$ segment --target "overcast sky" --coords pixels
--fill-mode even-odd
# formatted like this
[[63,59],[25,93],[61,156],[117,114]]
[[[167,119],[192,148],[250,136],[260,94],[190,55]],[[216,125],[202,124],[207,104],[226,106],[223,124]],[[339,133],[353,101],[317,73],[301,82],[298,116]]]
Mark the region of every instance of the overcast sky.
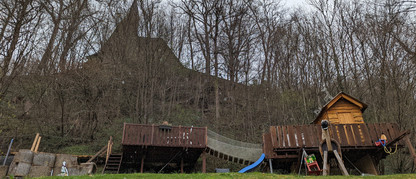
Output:
[[308,0],[282,0],[282,3],[286,5],[286,7],[291,8],[295,8],[300,6],[301,7],[305,7],[309,6],[308,4]]

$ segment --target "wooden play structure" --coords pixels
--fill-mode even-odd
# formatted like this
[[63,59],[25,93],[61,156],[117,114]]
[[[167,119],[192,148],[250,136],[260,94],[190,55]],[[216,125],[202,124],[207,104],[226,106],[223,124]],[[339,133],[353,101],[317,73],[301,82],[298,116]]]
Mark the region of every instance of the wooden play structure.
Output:
[[[289,172],[299,172],[301,167],[301,162],[305,162],[309,174],[339,174],[348,175],[356,169],[360,172],[377,175],[381,173],[377,169],[381,160],[399,148],[408,147],[412,156],[416,159],[416,155],[408,137],[409,132],[400,130],[396,123],[364,123],[362,115],[367,105],[348,95],[341,92],[323,107],[316,119],[311,124],[299,125],[270,126],[269,132],[263,134],[263,143],[262,147],[256,145],[233,140],[212,132],[205,127],[191,127],[164,125],[124,124],[122,143],[122,154],[111,154],[112,139],[108,144],[105,170],[117,172],[155,172],[155,173],[180,171],[181,173],[191,171],[195,165],[198,158],[202,155],[202,172],[206,172],[206,153],[222,159],[247,165],[253,164],[263,153],[271,171],[278,170]],[[376,145],[381,135],[385,135],[387,139],[384,146]],[[308,163],[306,159],[306,153],[316,155],[316,160]]]
[[[185,127],[181,126],[159,125],[127,124],[124,124],[122,143],[123,151],[121,156],[123,160],[122,164],[125,168],[136,169],[141,172],[154,172],[159,173],[164,172],[175,171],[179,168],[181,173],[190,171],[194,166],[197,160],[204,151],[207,143],[207,128],[203,127]],[[205,159],[203,156],[203,172],[205,172]]]
[[211,155],[218,158],[232,162],[249,165],[255,162],[262,153],[262,149],[260,144],[252,144],[234,140],[220,135],[203,127],[182,126],[160,125],[132,124],[124,123],[122,143],[122,154],[110,154],[106,163],[104,173],[133,172],[152,172],[156,173],[167,172],[190,172],[194,167],[199,157],[202,157],[202,172],[206,173],[206,155]]
[[[316,155],[319,161],[324,161],[323,168],[324,174],[334,173],[335,174],[349,174],[341,169],[332,171],[330,168],[342,168],[343,163],[348,170],[356,167],[362,172],[376,175],[380,172],[376,169],[381,159],[385,158],[389,154],[385,152],[384,148],[374,144],[379,140],[381,135],[385,134],[387,138],[386,148],[400,147],[404,147],[402,138],[414,157],[415,156],[413,147],[408,137],[409,131],[401,131],[396,123],[373,123],[375,124],[364,123],[362,113],[366,109],[367,105],[348,95],[341,92],[323,107],[316,119],[311,124],[305,125],[295,125],[271,126],[269,132],[263,134],[263,150],[273,169],[278,169],[290,172],[298,171],[303,150]],[[333,160],[327,166],[325,162],[324,153],[338,151],[334,154],[338,161],[345,161],[341,164]],[[322,119],[330,122],[327,130],[322,130],[321,123]],[[326,146],[327,141],[331,141],[331,145]],[[331,147],[335,149],[327,150]]]
[[[205,153],[228,161],[248,165],[255,163],[263,153],[272,171],[277,169],[286,172],[294,172],[299,170],[304,153],[316,155],[316,163],[310,164],[309,168],[316,168],[320,172],[311,172],[316,174],[321,172],[325,174],[336,173],[347,175],[349,169],[357,167],[363,173],[379,174],[377,167],[381,159],[390,154],[387,148],[407,146],[416,163],[416,155],[408,136],[409,132],[400,130],[396,123],[365,123],[362,114],[366,110],[367,105],[348,95],[341,92],[324,106],[314,121],[305,125],[292,125],[270,126],[269,131],[262,136],[263,144],[251,144],[227,138],[209,130],[205,127],[179,126],[147,124],[124,124],[122,142],[122,153],[113,154],[111,149],[112,141],[92,158],[94,158],[107,149],[105,172],[163,172],[178,171],[182,172],[191,171],[198,158],[202,155],[202,172],[206,170]],[[102,47],[98,53],[88,57],[86,67],[98,64],[105,70],[113,70],[113,63],[117,65],[122,62],[128,64],[148,64],[145,54],[149,56],[155,56],[152,63],[162,69],[179,70],[180,74],[186,71],[182,77],[187,81],[195,76],[195,72],[185,68],[175,56],[166,43],[159,39],[139,37],[137,33],[139,18],[136,1],[135,0],[128,14],[117,26],[114,32]],[[376,145],[383,133],[387,139],[385,148]],[[323,129],[320,123],[324,120],[330,121],[328,128]],[[216,78],[215,82],[219,80],[228,83],[225,79]],[[167,75],[173,75],[167,70],[162,70]],[[124,59],[118,60],[121,53]],[[206,78],[213,78],[208,74]]]

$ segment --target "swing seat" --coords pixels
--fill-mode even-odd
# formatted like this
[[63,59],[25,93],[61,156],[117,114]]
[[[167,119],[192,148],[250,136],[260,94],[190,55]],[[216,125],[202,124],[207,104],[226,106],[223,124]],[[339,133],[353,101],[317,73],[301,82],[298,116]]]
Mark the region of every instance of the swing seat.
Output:
[[310,163],[307,162],[307,158],[305,157],[304,159],[307,166],[308,171],[308,175],[312,175],[313,174],[319,176],[322,171],[319,166],[316,160]]

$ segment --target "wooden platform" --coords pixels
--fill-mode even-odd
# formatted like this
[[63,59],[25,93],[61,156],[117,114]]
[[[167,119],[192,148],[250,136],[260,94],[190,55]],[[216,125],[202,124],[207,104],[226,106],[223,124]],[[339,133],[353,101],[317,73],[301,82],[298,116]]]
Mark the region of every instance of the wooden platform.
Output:
[[204,152],[207,145],[207,129],[203,127],[187,127],[179,126],[157,125],[131,124],[124,123],[122,143],[123,149],[123,154],[122,171],[129,172],[177,172],[180,168],[180,172],[190,172],[194,166],[201,154]]
[[[384,123],[364,124],[333,124],[329,126],[330,137],[339,143],[343,156],[348,158],[353,164],[367,155],[371,155],[376,165],[378,164],[379,160],[386,157],[388,154],[384,152],[383,148],[374,144],[378,141],[382,133],[386,134],[388,141],[387,146],[394,148],[393,144],[398,142],[399,148],[404,146],[403,145],[400,140],[409,133],[406,131],[400,131],[396,123]],[[266,159],[273,159],[273,165],[275,166],[279,165],[285,167],[286,170],[292,170],[288,165],[299,162],[303,148],[309,154],[315,154],[320,161],[319,146],[321,142],[322,130],[320,125],[314,124],[309,125],[297,125],[271,126],[268,133],[263,134],[263,150],[266,155]]]
[[[332,139],[334,139],[340,144],[343,149],[356,149],[361,148],[376,147],[374,143],[378,140],[382,133],[386,135],[389,141],[391,141],[402,135],[397,125],[393,123],[378,123],[374,124],[336,124],[330,125],[329,131]],[[321,141],[322,130],[320,125],[312,124],[308,125],[299,125],[277,126],[271,126],[268,135],[270,135],[270,141],[263,141],[270,144],[266,146],[272,146],[274,151],[285,150],[289,150],[293,149],[296,150],[300,148],[318,148]]]

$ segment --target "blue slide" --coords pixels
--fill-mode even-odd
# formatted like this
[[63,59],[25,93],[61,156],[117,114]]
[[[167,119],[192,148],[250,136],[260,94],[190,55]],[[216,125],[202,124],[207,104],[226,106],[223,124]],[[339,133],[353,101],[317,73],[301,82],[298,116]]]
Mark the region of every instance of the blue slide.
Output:
[[255,168],[256,167],[261,164],[265,157],[265,156],[264,152],[259,159],[257,161],[250,165],[240,170],[239,173],[244,173]]

